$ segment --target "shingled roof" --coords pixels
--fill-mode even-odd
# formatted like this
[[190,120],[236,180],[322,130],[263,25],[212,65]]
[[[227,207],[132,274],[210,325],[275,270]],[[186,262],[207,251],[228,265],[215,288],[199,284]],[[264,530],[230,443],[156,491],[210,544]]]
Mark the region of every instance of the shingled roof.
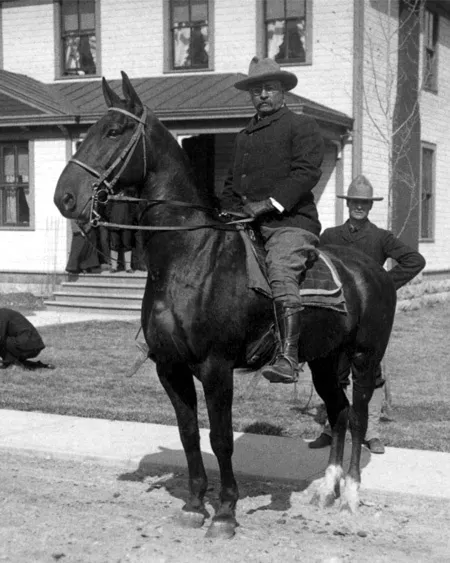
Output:
[[[82,80],[69,80],[51,84],[45,84],[23,75],[0,70],[0,127],[11,126],[82,123],[93,123],[105,113],[105,105],[100,79]],[[153,110],[162,121],[206,119],[216,120],[249,117],[255,113],[247,93],[234,89],[234,83],[243,78],[244,74],[198,74],[137,78],[130,80],[143,103]],[[322,121],[347,128],[352,126],[352,119],[345,114],[289,92],[286,96],[286,102],[293,111],[310,115]],[[121,96],[121,79],[109,81],[110,86]]]

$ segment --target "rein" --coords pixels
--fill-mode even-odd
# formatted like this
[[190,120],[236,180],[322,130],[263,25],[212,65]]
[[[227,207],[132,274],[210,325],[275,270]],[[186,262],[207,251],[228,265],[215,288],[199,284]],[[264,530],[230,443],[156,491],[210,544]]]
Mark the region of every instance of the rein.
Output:
[[[111,107],[107,111],[115,111],[130,117],[138,122],[138,126],[124,149],[112,164],[102,173],[76,158],[68,160],[79,166],[98,179],[92,183],[93,194],[87,204],[91,202],[90,218],[89,223],[94,227],[101,226],[105,227],[135,230],[160,231],[189,231],[206,228],[213,228],[227,230],[238,228],[241,224],[251,222],[255,219],[248,217],[244,217],[240,214],[225,211],[224,215],[233,215],[241,218],[221,223],[208,223],[190,226],[144,226],[112,223],[108,221],[102,221],[98,206],[107,204],[109,200],[136,202],[146,202],[148,206],[160,204],[171,205],[207,211],[216,211],[212,208],[180,201],[159,199],[151,200],[113,194],[114,187],[131,159],[140,139],[142,138],[144,167],[144,177],[146,176],[147,170],[145,131],[147,115],[147,108],[144,108],[141,118],[121,108]],[[121,166],[111,180],[108,180],[117,166]]]

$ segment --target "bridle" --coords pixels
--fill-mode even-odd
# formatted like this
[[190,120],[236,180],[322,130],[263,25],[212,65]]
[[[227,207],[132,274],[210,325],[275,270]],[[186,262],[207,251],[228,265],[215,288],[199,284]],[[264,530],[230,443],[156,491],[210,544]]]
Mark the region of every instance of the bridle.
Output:
[[[98,210],[100,205],[105,205],[111,200],[138,202],[146,202],[148,207],[153,205],[164,204],[203,210],[216,211],[212,208],[180,201],[156,199],[152,200],[119,195],[114,195],[114,188],[133,155],[140,140],[142,141],[144,168],[144,178],[147,172],[146,143],[145,129],[148,111],[145,106],[141,118],[124,109],[110,106],[107,111],[115,111],[123,114],[135,120],[138,124],[131,138],[121,153],[107,169],[102,173],[78,159],[72,157],[69,161],[79,166],[96,178],[92,185],[93,194],[80,213],[81,214],[87,205],[91,202],[90,217],[89,223],[94,227],[101,226],[113,228],[156,231],[183,230],[194,230],[202,228],[212,228],[227,229],[227,225],[236,227],[243,223],[253,222],[254,218],[245,217],[231,221],[189,226],[147,226],[118,224],[101,220],[101,215]],[[117,167],[119,167],[113,178],[109,179]],[[232,214],[241,218],[241,214]]]

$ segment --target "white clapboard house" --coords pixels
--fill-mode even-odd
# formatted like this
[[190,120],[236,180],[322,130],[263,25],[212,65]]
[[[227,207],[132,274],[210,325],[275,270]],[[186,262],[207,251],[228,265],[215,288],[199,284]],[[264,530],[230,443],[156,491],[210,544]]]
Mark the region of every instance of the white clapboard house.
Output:
[[79,140],[106,109],[101,89],[102,75],[120,92],[120,70],[126,70],[142,100],[156,113],[189,154],[201,180],[219,193],[229,164],[234,136],[247,122],[254,112],[247,95],[232,86],[246,71],[253,55],[270,56],[298,77],[298,86],[287,95],[287,104],[296,112],[311,115],[318,121],[327,145],[322,177],[315,192],[323,228],[341,223],[347,216],[344,201],[335,197],[345,192],[353,176],[364,172],[384,201],[375,204],[370,217],[380,226],[391,228],[423,253],[427,261],[425,276],[445,276],[450,274],[450,53],[450,2],[371,0],[0,0],[0,286],[47,292],[63,279],[72,233],[52,202],[56,181]]

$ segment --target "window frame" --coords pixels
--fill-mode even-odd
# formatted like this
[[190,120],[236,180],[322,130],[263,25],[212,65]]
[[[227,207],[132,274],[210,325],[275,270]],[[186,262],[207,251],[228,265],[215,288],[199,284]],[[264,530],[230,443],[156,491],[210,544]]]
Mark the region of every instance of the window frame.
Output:
[[[312,47],[313,43],[312,39],[313,31],[313,0],[305,0],[305,18],[306,22],[305,33],[305,61],[290,60],[286,61],[277,61],[280,65],[285,67],[296,66],[311,66],[313,61],[312,52]],[[257,54],[261,57],[267,57],[268,50],[267,47],[266,24],[265,16],[266,10],[266,4],[267,0],[259,0],[257,3],[256,31],[257,43]]]
[[164,31],[164,54],[163,73],[167,74],[170,73],[176,74],[183,73],[198,73],[214,71],[214,0],[206,0],[208,5],[208,39],[209,43],[208,66],[200,68],[188,68],[190,67],[176,68],[173,67],[173,46],[171,26],[172,0],[165,0],[163,3],[163,21],[165,22]]
[[[420,173],[419,221],[419,242],[434,242],[435,238],[435,219],[436,215],[435,211],[436,205],[436,157],[437,147],[435,144],[422,141],[421,146]],[[424,183],[423,179],[424,167],[423,163],[424,159],[424,151],[429,151],[432,153],[431,172],[432,176],[430,184],[431,184],[431,188],[430,195],[431,203],[429,207],[427,220],[429,233],[428,231],[427,237],[422,235],[423,215],[423,205]]]
[[[440,24],[439,15],[434,11],[426,7],[424,10],[423,21],[423,53],[422,57],[423,69],[422,75],[423,85],[423,89],[432,93],[438,93],[438,72],[439,50],[439,30]],[[429,68],[427,64],[428,56],[428,52],[432,53],[432,75],[433,79],[431,83],[429,83],[429,76],[427,76],[427,69]],[[430,38],[429,33],[428,18],[432,18],[433,24],[432,37]],[[431,38],[431,48],[430,45],[430,40]]]
[[64,54],[62,46],[62,26],[61,17],[62,13],[61,8],[61,4],[66,0],[53,0],[54,4],[54,39],[55,61],[55,80],[79,80],[97,78],[102,76],[101,51],[101,42],[100,23],[101,19],[100,4],[101,4],[100,0],[94,0],[95,4],[95,27],[96,49],[96,74],[80,75],[63,75],[63,60]]
[[3,224],[3,216],[4,212],[3,207],[3,197],[2,193],[3,185],[0,177],[0,231],[31,231],[35,230],[34,210],[35,206],[34,173],[34,142],[23,139],[14,139],[12,140],[0,138],[0,147],[14,147],[15,151],[19,147],[26,147],[28,154],[28,182],[15,182],[11,184],[13,186],[17,184],[27,184],[29,192],[29,225],[19,225]]

